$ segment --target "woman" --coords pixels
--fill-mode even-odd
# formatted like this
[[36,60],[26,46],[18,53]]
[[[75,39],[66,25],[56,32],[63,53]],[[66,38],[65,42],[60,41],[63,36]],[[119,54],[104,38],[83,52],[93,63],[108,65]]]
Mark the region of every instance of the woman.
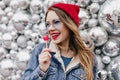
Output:
[[56,3],[49,7],[45,17],[46,27],[48,31],[48,33],[50,37],[50,43],[48,48],[46,48],[45,49],[44,44],[39,44],[32,52],[32,54],[30,60],[26,69],[23,75],[22,80],[96,80],[96,75],[97,71],[96,62],[94,56],[90,50],[85,46],[79,34],[78,28],[79,24],[79,19],[78,15],[79,11],[79,6],[71,4],[61,3]]

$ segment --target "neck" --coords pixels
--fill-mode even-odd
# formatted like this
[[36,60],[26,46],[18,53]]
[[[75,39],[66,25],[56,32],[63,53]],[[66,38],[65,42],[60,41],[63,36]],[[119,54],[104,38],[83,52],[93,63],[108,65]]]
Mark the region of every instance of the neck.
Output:
[[69,41],[67,40],[64,42],[62,42],[58,44],[59,49],[64,52],[67,53],[70,48],[69,45]]
[[63,43],[65,44],[60,43],[62,44],[58,44],[59,49],[63,52],[67,53],[70,48],[68,43]]
[[59,48],[62,56],[67,57],[72,57],[73,56],[73,52],[75,52],[71,50],[69,45],[69,41],[66,40],[66,41],[58,44],[58,48]]
[[63,47],[61,48],[60,49],[61,55],[65,57],[69,57],[67,58],[73,57],[73,52],[75,51],[73,51],[68,47]]

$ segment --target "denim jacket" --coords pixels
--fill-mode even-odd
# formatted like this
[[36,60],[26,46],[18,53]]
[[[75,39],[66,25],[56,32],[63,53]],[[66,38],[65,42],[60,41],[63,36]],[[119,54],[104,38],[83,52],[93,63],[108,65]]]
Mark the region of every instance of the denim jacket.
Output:
[[[83,69],[80,65],[79,62],[79,58],[77,57],[73,57],[73,58],[69,64],[68,65],[66,69],[65,68],[63,64],[63,62],[60,56],[60,51],[56,49],[55,50],[55,46],[50,46],[50,48],[51,48],[55,51],[50,53],[52,55],[51,59],[51,63],[49,68],[48,69],[45,73],[39,68],[38,56],[41,52],[44,45],[45,44],[39,44],[37,47],[36,46],[32,52],[31,57],[29,61],[26,69],[25,70],[21,80],[85,80],[85,77],[86,75]],[[94,69],[93,67],[94,79],[92,80],[98,80],[96,79],[97,69],[97,65],[95,60]]]

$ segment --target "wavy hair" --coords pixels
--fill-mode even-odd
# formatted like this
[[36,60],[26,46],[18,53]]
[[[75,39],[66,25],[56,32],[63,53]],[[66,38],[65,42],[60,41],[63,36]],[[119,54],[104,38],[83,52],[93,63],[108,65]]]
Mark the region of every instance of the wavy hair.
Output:
[[46,13],[45,20],[46,22],[47,13],[51,10],[55,11],[55,12],[58,16],[64,25],[70,30],[70,36],[71,34],[70,39],[69,47],[74,50],[75,50],[75,53],[79,56],[80,62],[80,64],[83,68],[86,74],[86,80],[93,80],[93,76],[94,78],[93,73],[93,60],[94,62],[93,57],[94,57],[92,51],[87,47],[85,45],[83,42],[83,41],[80,36],[79,32],[78,27],[68,15],[63,11],[57,8],[51,7]]

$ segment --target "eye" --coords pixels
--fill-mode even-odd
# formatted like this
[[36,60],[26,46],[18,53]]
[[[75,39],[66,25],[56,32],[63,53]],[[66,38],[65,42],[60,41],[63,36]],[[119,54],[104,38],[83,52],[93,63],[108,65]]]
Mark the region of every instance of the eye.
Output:
[[53,24],[57,25],[58,24],[60,23],[60,20],[53,20]]
[[50,25],[49,23],[45,23],[47,29],[48,27],[49,29]]
[[53,20],[53,25],[56,29],[57,28],[60,26],[61,21],[59,20],[55,20],[57,19]]
[[57,28],[60,26],[61,21],[57,19],[53,19],[51,24],[50,21],[46,22],[45,25],[47,29],[52,25],[52,27]]

